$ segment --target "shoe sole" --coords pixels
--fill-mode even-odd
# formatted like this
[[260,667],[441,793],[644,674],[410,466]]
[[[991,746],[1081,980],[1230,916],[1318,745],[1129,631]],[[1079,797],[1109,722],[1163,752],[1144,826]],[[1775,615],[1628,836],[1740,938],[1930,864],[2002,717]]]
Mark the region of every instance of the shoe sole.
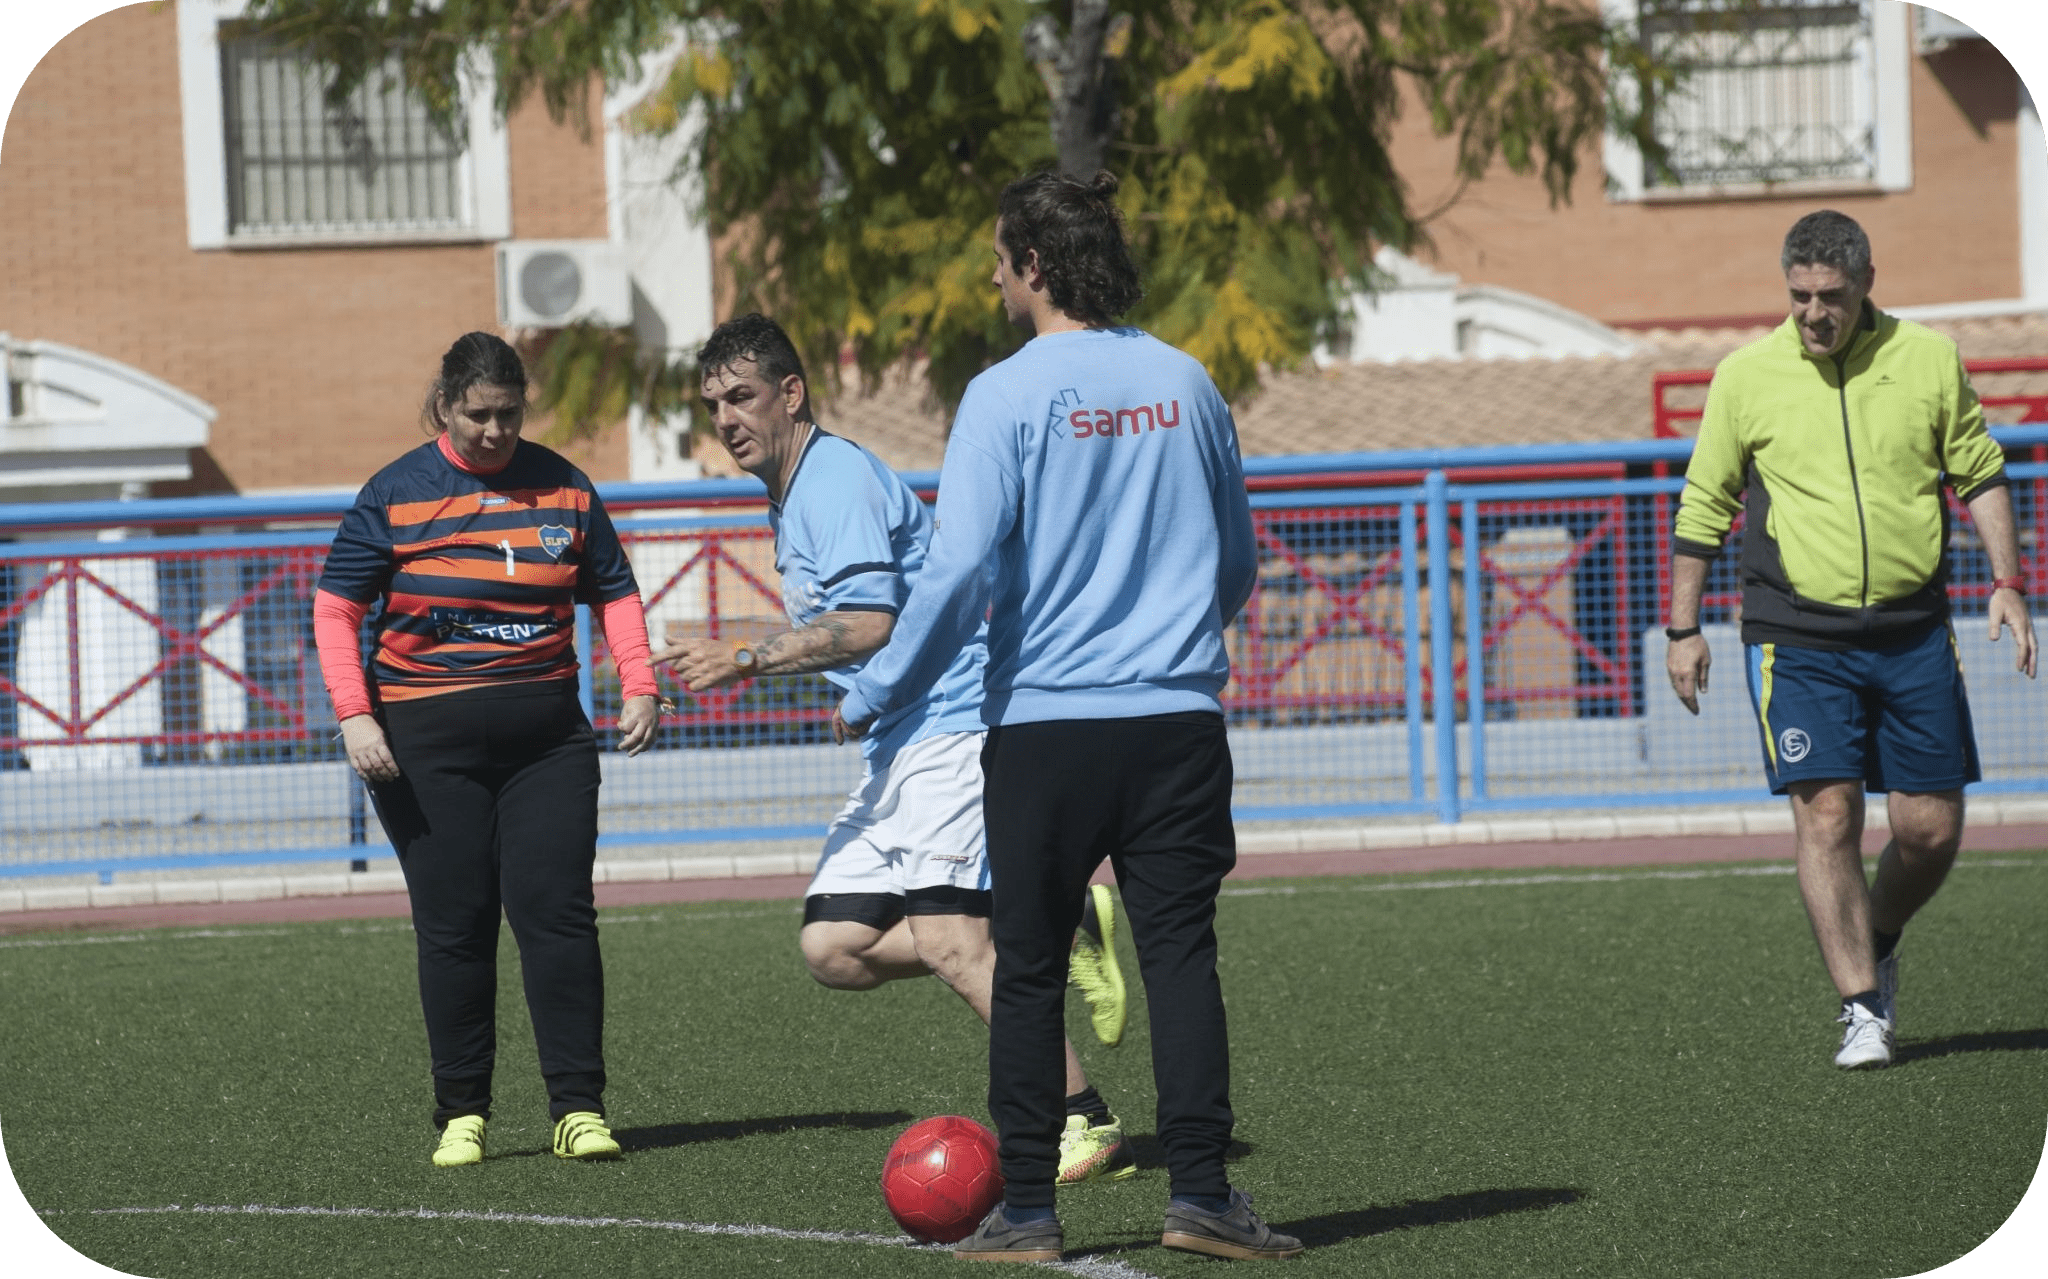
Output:
[[1207,1236],[1167,1230],[1161,1237],[1162,1245],[1167,1248],[1229,1259],[1246,1260],[1278,1260],[1292,1258],[1304,1250],[1302,1246],[1285,1249],[1260,1249]]
[[623,1157],[623,1150],[577,1154],[561,1152],[556,1152],[556,1157],[565,1161],[576,1162],[593,1162],[617,1160]]
[[1095,1181],[1121,1181],[1134,1176],[1138,1171],[1138,1166],[1133,1162],[1105,1171],[1098,1171],[1070,1179],[1061,1178],[1056,1180],[1056,1185],[1061,1186],[1080,1185]]
[[971,1251],[955,1249],[951,1255],[956,1259],[974,1261],[1012,1262],[1031,1263],[1056,1262],[1062,1258],[1063,1249],[1048,1249]]

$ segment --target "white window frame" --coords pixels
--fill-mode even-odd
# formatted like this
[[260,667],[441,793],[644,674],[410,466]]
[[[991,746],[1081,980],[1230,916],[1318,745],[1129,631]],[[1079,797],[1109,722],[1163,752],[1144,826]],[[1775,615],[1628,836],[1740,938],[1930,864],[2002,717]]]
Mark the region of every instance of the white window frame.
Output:
[[2041,110],[2024,81],[2020,86],[2021,107],[2016,130],[2019,154],[2022,297],[2028,304],[2048,307],[2048,130],[2044,130]]
[[330,232],[232,233],[228,217],[225,117],[218,32],[221,25],[244,16],[247,0],[176,0],[188,242],[193,249],[284,248],[368,243],[391,244],[499,241],[511,235],[508,137],[493,105],[493,79],[486,63],[475,63],[467,70],[465,93],[467,146],[457,172],[467,227],[435,231],[346,229]]
[[[1646,188],[1644,160],[1633,139],[1609,131],[1603,145],[1609,199],[1614,202],[1662,202],[1733,198],[1900,191],[1913,187],[1911,78],[1914,53],[1913,5],[1896,0],[1860,0],[1871,13],[1872,36],[1867,55],[1872,63],[1871,74],[1861,80],[1875,96],[1872,112],[1875,171],[1871,180],[1820,179],[1807,181]],[[1609,23],[1634,27],[1640,16],[1639,0],[1601,0],[1602,17]],[[1622,93],[1632,95],[1631,84],[1617,86]]]

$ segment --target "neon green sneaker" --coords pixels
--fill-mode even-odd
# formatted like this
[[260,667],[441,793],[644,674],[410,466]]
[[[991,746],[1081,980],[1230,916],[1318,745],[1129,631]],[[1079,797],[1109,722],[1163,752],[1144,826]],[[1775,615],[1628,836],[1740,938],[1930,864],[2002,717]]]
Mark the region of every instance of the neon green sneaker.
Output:
[[481,1163],[484,1157],[485,1118],[477,1115],[463,1115],[452,1118],[443,1129],[439,1143],[431,1156],[436,1167],[456,1167]]
[[[1124,1030],[1128,1008],[1125,982],[1116,956],[1114,899],[1107,885],[1090,885],[1088,909],[1084,914],[1083,926],[1076,931],[1070,963],[1070,982],[1079,988],[1089,1006],[1094,1032],[1100,1042],[1111,1047],[1119,1043]],[[1088,915],[1092,915],[1096,928],[1088,928]]]
[[566,1114],[553,1128],[552,1152],[560,1158],[578,1160],[607,1160],[622,1157],[622,1150],[600,1115],[594,1112],[580,1111]]
[[1117,1119],[1113,1115],[1106,1124],[1091,1126],[1086,1115],[1069,1115],[1061,1139],[1056,1185],[1070,1185],[1092,1180],[1121,1180],[1136,1174],[1137,1164]]

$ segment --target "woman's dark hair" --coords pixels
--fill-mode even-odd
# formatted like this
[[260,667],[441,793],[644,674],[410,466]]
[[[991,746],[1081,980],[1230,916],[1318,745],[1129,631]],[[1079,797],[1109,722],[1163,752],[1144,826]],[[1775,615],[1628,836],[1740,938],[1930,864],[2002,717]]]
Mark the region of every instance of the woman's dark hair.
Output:
[[1087,183],[1049,171],[1029,175],[1006,185],[999,198],[1000,238],[1012,272],[1020,271],[1026,254],[1034,250],[1053,305],[1070,316],[1092,324],[1110,324],[1129,310],[1144,296],[1139,273],[1130,255],[1114,198],[1119,182],[1108,170],[1101,170]]
[[473,331],[459,337],[443,356],[439,375],[432,384],[423,407],[423,424],[434,434],[447,428],[439,413],[439,404],[455,404],[475,385],[480,383],[515,389],[524,402],[527,385],[526,370],[517,352],[504,340],[490,333]]

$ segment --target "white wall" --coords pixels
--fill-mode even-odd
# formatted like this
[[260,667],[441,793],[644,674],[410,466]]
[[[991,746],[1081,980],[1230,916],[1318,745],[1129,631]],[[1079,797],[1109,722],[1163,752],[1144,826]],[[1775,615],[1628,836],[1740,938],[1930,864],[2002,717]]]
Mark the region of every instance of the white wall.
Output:
[[2022,296],[2027,303],[2037,307],[2048,307],[2048,135],[2044,130],[2040,108],[2023,82],[2018,127]]
[[[714,327],[712,255],[709,230],[695,212],[701,181],[690,164],[702,123],[693,113],[672,133],[652,134],[636,129],[632,110],[665,80],[668,68],[681,48],[680,41],[662,54],[644,60],[638,78],[608,87],[604,107],[610,238],[625,247],[633,285],[633,333],[642,346],[681,356],[693,353]],[[632,480],[682,480],[702,477],[701,465],[687,455],[687,418],[663,420],[635,412],[629,423],[629,466]]]
[[[84,735],[88,739],[154,736],[162,731],[162,684],[153,678],[116,704],[113,699],[150,671],[161,658],[158,632],[134,610],[159,611],[155,558],[145,555],[79,560],[80,578],[57,582],[22,615],[13,676],[24,697],[16,704],[17,734],[28,741],[57,742],[68,735],[59,720],[97,719]],[[25,747],[22,751],[32,770],[40,772],[93,768],[133,768],[141,763],[141,745],[92,741]],[[107,530],[100,540],[120,540],[120,530]],[[30,591],[42,583],[23,579],[18,589]],[[74,651],[77,657],[75,702],[72,665]]]
[[0,361],[20,390],[22,412],[0,416],[0,501],[96,498],[117,493],[121,485],[190,478],[190,450],[207,445],[216,410],[205,402],[135,368],[88,351],[44,341],[19,341],[0,333]]
[[1350,348],[1341,354],[1353,361],[1385,362],[1434,359],[1475,359],[1628,356],[1636,349],[1624,336],[1586,316],[1533,295],[1495,286],[1464,284],[1458,276],[1435,271],[1389,248],[1375,255],[1375,264],[1385,283],[1376,293],[1354,295]]

